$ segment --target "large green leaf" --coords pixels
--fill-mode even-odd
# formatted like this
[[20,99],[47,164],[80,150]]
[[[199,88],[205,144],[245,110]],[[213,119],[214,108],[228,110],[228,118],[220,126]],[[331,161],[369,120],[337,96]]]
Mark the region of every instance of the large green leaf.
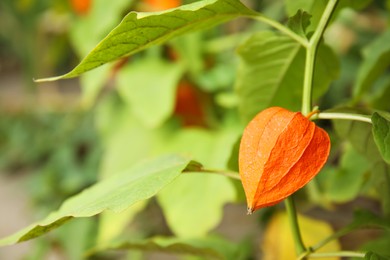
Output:
[[[268,31],[264,31],[255,34],[239,48],[239,52],[241,60],[236,83],[236,86],[239,97],[239,108],[244,121],[248,121],[260,111],[270,106],[282,106],[291,110],[299,110],[301,104],[304,69],[305,53],[298,43],[287,37]],[[314,80],[314,98],[317,98],[325,92],[331,81],[338,77],[339,69],[339,64],[337,58],[331,49],[324,45],[320,45],[316,61]]]
[[375,112],[372,117],[373,128],[372,129],[373,134],[375,142],[384,160],[388,163],[390,163],[390,118],[389,114],[383,114],[383,116],[379,113]]
[[100,251],[115,250],[126,250],[130,249],[154,252],[160,252],[184,255],[191,255],[201,257],[204,259],[209,259],[234,260],[239,259],[239,247],[236,245],[218,237],[208,236],[209,237],[187,239],[171,237],[156,237],[144,240],[124,241],[115,242],[106,246],[99,247],[95,249],[91,250],[90,254],[99,253]]
[[100,182],[85,190],[79,194],[65,201],[58,211],[51,213],[48,217],[43,220],[33,224],[6,238],[0,240],[0,246],[9,245],[28,240],[44,234],[60,226],[73,218],[84,217],[90,217],[107,210],[115,212],[122,212],[135,203],[149,198],[156,194],[159,190],[171,182],[184,170],[189,166],[190,160],[183,157],[170,155],[158,158],[154,160],[141,163],[134,166],[128,170],[115,175]]
[[329,199],[335,202],[345,202],[354,199],[359,193],[363,184],[365,175],[369,169],[369,163],[364,156],[357,152],[349,146],[347,150],[344,153],[341,158],[341,162],[338,168],[333,171],[326,173],[328,186],[326,190],[326,194]]
[[70,72],[61,76],[44,79],[37,81],[48,81],[74,77],[92,69],[122,57],[131,55],[153,45],[160,44],[174,37],[191,31],[208,28],[243,15],[254,15],[255,13],[246,7],[238,0],[204,0],[187,5],[161,12],[150,13],[130,12],[117,27],[113,30]]
[[[368,123],[356,121],[338,120],[334,120],[333,124],[338,135],[344,139],[349,141],[352,146],[368,160],[370,164],[371,178],[372,184],[375,185],[381,201],[383,209],[386,215],[390,216],[390,166],[382,158],[377,146],[376,146],[372,132],[372,125]],[[334,112],[343,112],[362,113],[353,109],[341,108],[336,110],[331,110]]]
[[[181,237],[196,237],[203,236],[219,223],[223,215],[223,207],[226,203],[235,201],[236,195],[235,188],[230,180],[225,177],[212,174],[207,174],[191,173],[183,176],[169,186],[158,194],[157,198],[166,218],[168,224],[174,233]],[[168,151],[178,153],[188,154],[196,160],[201,161],[207,169],[217,169],[221,170],[225,169],[230,153],[231,148],[233,147],[239,133],[233,130],[216,132],[198,129],[187,129],[177,134],[169,143],[165,148]]]
[[371,44],[366,47],[363,51],[364,60],[360,67],[354,88],[354,95],[357,99],[365,92],[370,89],[374,82],[388,67],[390,63],[390,47],[388,43],[390,40],[390,30],[374,40]]
[[153,128],[160,125],[170,116],[173,111],[174,107],[176,88],[183,72],[183,67],[178,63],[169,63],[159,59],[152,58],[128,65],[119,72],[117,81],[119,92],[124,99],[129,103],[136,117],[148,127]]

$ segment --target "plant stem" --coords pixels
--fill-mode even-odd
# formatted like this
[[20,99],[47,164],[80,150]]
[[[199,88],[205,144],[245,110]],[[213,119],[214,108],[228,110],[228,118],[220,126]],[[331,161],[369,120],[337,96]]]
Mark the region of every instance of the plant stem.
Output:
[[307,115],[311,110],[312,104],[312,96],[313,80],[315,63],[315,59],[318,47],[323,34],[333,12],[339,0],[329,0],[327,5],[317,27],[310,40],[308,45],[306,47],[306,55],[305,64],[304,81],[302,103],[302,107],[301,111],[303,115]]
[[[324,32],[326,27],[335,8],[338,0],[329,0],[316,29],[309,41],[308,44],[299,42],[306,48],[306,53],[305,64],[303,88],[302,105],[301,111],[303,115],[307,115],[311,112],[312,108],[312,98],[313,80],[315,64],[316,55],[319,44]],[[296,210],[292,196],[289,196],[285,201],[285,203],[290,221],[290,223],[295,244],[295,248],[298,256],[306,252],[308,253],[304,245],[301,235],[298,222]]]
[[[315,253],[309,254],[310,258],[320,258],[337,257],[354,257],[363,258],[365,257],[365,253],[349,251],[340,251],[336,252],[320,253]],[[298,259],[302,259],[304,258],[300,258]]]
[[285,201],[284,200],[287,212],[290,223],[292,233],[295,245],[295,248],[297,255],[300,255],[306,251],[302,238],[299,226],[298,221],[295,204],[292,196],[289,196]]
[[313,117],[313,119],[334,119],[351,120],[360,121],[370,123],[372,123],[371,118],[370,116],[366,115],[356,114],[342,113],[324,112],[320,112],[319,114]]
[[318,250],[324,246],[328,243],[345,235],[349,233],[356,228],[354,227],[356,226],[347,226],[334,233],[328,237],[322,240],[313,246],[310,247],[313,252]]
[[235,172],[229,172],[214,170],[204,169],[202,169],[198,171],[189,171],[184,173],[209,173],[218,175],[228,177],[232,179],[238,180],[240,181],[241,179],[239,174]]

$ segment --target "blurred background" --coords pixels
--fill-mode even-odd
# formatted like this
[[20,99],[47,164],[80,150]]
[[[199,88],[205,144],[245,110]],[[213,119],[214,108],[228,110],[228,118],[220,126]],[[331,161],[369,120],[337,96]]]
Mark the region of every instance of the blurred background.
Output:
[[[59,75],[69,71],[130,11],[159,11],[195,1],[112,0],[108,2],[103,0],[0,0],[0,212],[0,237],[10,234],[55,210],[64,200],[103,178],[127,168],[135,162],[154,155],[174,151],[187,152],[189,146],[195,158],[215,168],[224,168],[243,127],[237,111],[237,98],[234,87],[237,66],[236,47],[253,32],[264,29],[265,25],[240,19],[207,31],[193,33],[92,71],[79,78],[39,84],[34,83],[34,79]],[[351,88],[360,63],[363,58],[361,51],[365,45],[388,29],[388,13],[390,1],[359,1],[356,7],[343,10],[326,34],[326,41],[340,58],[341,74],[320,101],[322,107],[333,107],[344,103],[351,97]],[[42,238],[14,246],[0,249],[0,259],[79,259],[85,249],[99,241],[105,241],[121,233],[105,225],[114,221],[112,216],[104,216],[99,220],[78,220]],[[222,183],[218,180],[219,188],[226,197],[215,203],[228,213],[226,219],[210,220],[212,228],[217,228],[222,235],[241,242],[258,227],[271,209],[265,211],[260,220],[245,218],[245,207],[241,188],[229,181]],[[154,201],[146,205],[140,205],[139,209],[115,221],[119,227],[127,227],[141,238],[155,234],[173,234]],[[388,76],[360,102],[376,108],[390,111]],[[246,4],[284,23],[288,16],[284,1],[258,1],[246,0]],[[137,259],[133,256],[111,255],[95,259]],[[377,202],[364,201],[369,209],[378,210]],[[176,227],[175,234],[192,233],[181,227]],[[354,196],[339,203],[354,203]],[[130,90],[129,85],[136,85],[140,91]],[[134,218],[137,224],[128,227],[128,223]],[[363,233],[361,243],[371,235]],[[154,220],[143,224],[141,218]],[[211,148],[214,157],[207,156]],[[346,245],[353,249],[358,245]],[[143,215],[135,217],[141,210]]]

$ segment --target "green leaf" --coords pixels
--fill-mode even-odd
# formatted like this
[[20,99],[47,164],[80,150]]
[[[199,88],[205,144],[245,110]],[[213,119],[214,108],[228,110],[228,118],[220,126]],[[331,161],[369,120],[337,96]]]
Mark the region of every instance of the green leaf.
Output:
[[66,74],[60,76],[38,80],[39,81],[52,81],[60,79],[75,77],[85,72],[122,57],[131,55],[153,45],[160,44],[174,37],[191,31],[209,28],[221,23],[238,17],[242,15],[253,15],[255,11],[252,11],[243,5],[240,1],[234,0],[204,0],[187,5],[161,12],[148,13],[130,12],[117,27],[110,32],[73,70]]
[[376,144],[384,160],[388,163],[390,163],[390,115],[387,114],[387,117],[382,116],[380,113],[376,112],[372,114],[372,120],[373,126],[372,131],[374,138]]
[[388,260],[388,257],[385,257],[380,255],[373,252],[367,252],[364,258],[364,259],[369,260]]
[[285,0],[286,10],[288,16],[290,17],[296,14],[296,12],[300,9],[309,13],[312,15],[311,23],[307,31],[311,31],[315,29],[319,21],[328,1],[326,0]]
[[363,54],[364,60],[361,65],[359,69],[356,81],[354,88],[354,94],[355,98],[359,98],[363,94],[370,89],[373,84],[378,78],[388,67],[390,63],[390,47],[388,43],[390,40],[390,31],[387,31],[377,38],[369,45],[363,50]]
[[[371,124],[357,121],[339,120],[333,120],[334,127],[338,135],[342,138],[349,141],[352,146],[360,153],[367,158],[370,163],[371,179],[368,184],[377,186],[375,187],[381,201],[383,210],[386,215],[390,217],[390,166],[382,158],[377,146],[376,146],[372,132],[372,128]],[[336,112],[364,114],[362,112],[355,109],[343,108],[330,110],[328,111]]]
[[[240,113],[246,122],[253,118],[258,112],[270,106],[282,106],[288,109],[295,111],[299,110],[301,105],[305,55],[304,51],[298,43],[287,37],[268,31],[264,31],[255,34],[241,46],[238,51],[241,59],[236,82],[236,88],[240,99],[239,104]],[[314,77],[314,98],[321,96],[327,89],[331,81],[338,77],[339,69],[339,64],[337,58],[331,49],[324,45],[320,45],[317,56]]]
[[390,242],[390,231],[388,230],[384,230],[384,232],[381,232],[380,236],[370,240],[363,244],[360,249],[367,252],[368,256],[370,252],[372,256],[383,257],[381,258],[370,258],[373,259],[389,259],[390,257],[390,250],[389,246]]
[[307,38],[306,35],[306,30],[307,28],[310,24],[310,20],[312,16],[308,13],[300,9],[299,9],[296,14],[288,19],[287,26],[293,31],[299,35],[305,38]]
[[353,149],[349,148],[346,152],[344,152],[341,158],[341,162],[338,169],[332,173],[332,171],[327,174],[329,185],[326,194],[332,201],[337,202],[345,202],[353,199],[359,194],[362,185],[364,181],[365,174],[369,169],[370,166],[368,160],[360,154]]
[[[199,237],[204,235],[218,224],[222,218],[223,214],[223,207],[226,203],[235,201],[236,195],[236,191],[234,186],[228,178],[208,173],[191,173],[183,176],[163,190],[158,194],[157,198],[166,218],[168,224],[173,232],[180,237]],[[207,169],[225,169],[230,153],[231,148],[233,147],[238,135],[238,131],[231,131],[215,132],[198,129],[187,129],[175,135],[173,139],[169,141],[165,149],[170,152],[188,154],[197,161],[201,161]]]
[[176,88],[183,72],[183,67],[177,63],[169,63],[159,59],[152,58],[128,65],[119,72],[117,80],[119,93],[128,102],[137,118],[147,127],[154,128],[160,125],[172,114],[174,107]]
[[123,241],[112,243],[111,245],[99,247],[91,251],[90,253],[97,253],[101,251],[114,250],[129,250],[129,249],[146,251],[151,252],[159,252],[184,255],[191,255],[201,257],[204,259],[233,259],[231,260],[239,259],[238,254],[239,250],[238,246],[223,239],[211,236],[200,238],[195,238],[187,239],[171,237],[156,237],[139,241]]
[[33,224],[6,238],[0,240],[0,246],[9,245],[28,240],[42,235],[74,218],[85,217],[90,217],[107,210],[115,212],[122,212],[137,202],[147,199],[155,195],[161,189],[176,178],[190,164],[190,160],[179,156],[171,156],[162,157],[135,165],[127,171],[117,174],[98,183],[65,201],[58,211],[51,213],[48,217],[43,220]]

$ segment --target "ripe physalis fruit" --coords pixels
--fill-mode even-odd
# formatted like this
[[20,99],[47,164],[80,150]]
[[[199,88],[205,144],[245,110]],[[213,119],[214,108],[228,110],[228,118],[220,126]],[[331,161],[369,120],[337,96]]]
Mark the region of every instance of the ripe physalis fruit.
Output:
[[240,145],[239,158],[239,170],[247,201],[248,209],[248,215],[260,208],[274,205],[281,201],[308,183],[320,170],[327,160],[330,149],[330,140],[328,134],[322,129],[318,127],[306,117],[299,112],[292,112],[280,107],[272,107],[262,111],[253,118],[244,131]]
[[80,15],[84,15],[87,14],[90,9],[91,4],[91,0],[71,0],[71,4],[73,9],[76,13]]

